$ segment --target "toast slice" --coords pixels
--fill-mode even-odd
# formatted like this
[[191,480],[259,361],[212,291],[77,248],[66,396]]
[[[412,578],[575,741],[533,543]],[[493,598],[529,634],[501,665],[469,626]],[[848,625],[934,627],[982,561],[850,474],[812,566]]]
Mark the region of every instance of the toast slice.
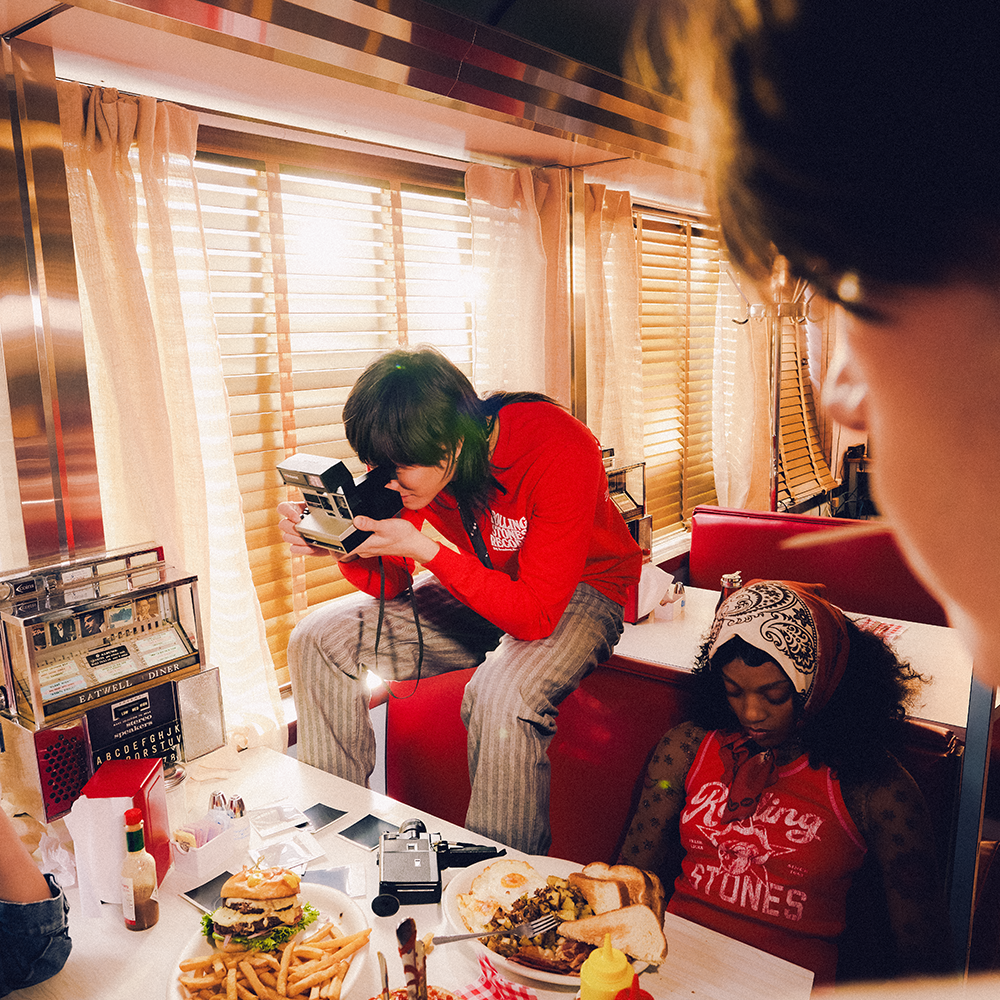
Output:
[[560,925],[558,933],[562,936],[596,946],[602,945],[606,934],[610,934],[612,945],[634,959],[657,965],[666,958],[667,946],[661,923],[646,904],[634,904],[626,907],[573,921],[566,921]]
[[635,904],[643,904],[650,908],[658,920],[662,922],[664,907],[664,889],[661,881],[656,875],[633,866],[623,864],[609,865],[603,862],[594,862],[584,867],[583,874],[591,878],[618,881],[624,885],[628,892],[628,900],[622,905]]
[[608,879],[589,876],[581,872],[573,872],[568,877],[568,883],[580,889],[596,915],[628,906],[631,902],[628,888],[620,879]]
[[665,892],[663,884],[660,878],[654,873],[644,870],[642,871],[648,883],[647,889],[649,898],[646,903],[650,908],[661,924],[662,924],[665,909]]

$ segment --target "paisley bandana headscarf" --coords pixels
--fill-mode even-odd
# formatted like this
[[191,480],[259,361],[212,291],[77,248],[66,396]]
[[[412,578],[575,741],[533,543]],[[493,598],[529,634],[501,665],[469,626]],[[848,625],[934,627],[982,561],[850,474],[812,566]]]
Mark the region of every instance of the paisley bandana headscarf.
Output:
[[[736,636],[768,655],[789,678],[804,702],[804,714],[811,716],[823,708],[842,678],[849,654],[849,641],[844,613],[820,597],[823,585],[781,581],[759,581],[755,580],[731,595],[717,611],[710,635],[709,656],[713,656],[724,643]],[[765,788],[777,781],[773,755],[770,751],[754,752],[757,746],[740,732],[723,738],[721,754],[725,767],[724,779],[730,790],[723,820],[730,822],[752,815]]]

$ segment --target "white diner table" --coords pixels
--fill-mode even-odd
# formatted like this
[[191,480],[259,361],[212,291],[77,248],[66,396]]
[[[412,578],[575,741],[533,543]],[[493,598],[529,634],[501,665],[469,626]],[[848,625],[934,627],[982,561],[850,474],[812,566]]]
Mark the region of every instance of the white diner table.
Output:
[[[305,809],[319,801],[347,813],[315,836],[325,855],[309,863],[309,869],[346,866],[365,878],[355,898],[373,928],[359,979],[343,1000],[366,1000],[380,993],[377,950],[386,956],[392,989],[405,986],[394,930],[403,918],[413,916],[419,936],[449,929],[440,904],[406,905],[391,917],[376,917],[369,904],[378,891],[377,855],[348,841],[338,833],[370,812],[396,826],[409,818],[422,818],[429,832],[452,842],[491,842],[380,794],[340,779],[271,749],[256,746],[237,754],[224,749],[190,764],[188,778],[167,793],[171,827],[205,814],[212,790],[243,797],[247,811],[283,803]],[[179,956],[197,939],[202,912],[179,894],[186,886],[174,866],[160,885],[160,921],[144,933],[125,930],[119,905],[102,904],[99,916],[82,919],[78,888],[68,888],[73,951],[64,969],[48,982],[10,994],[17,1000],[152,1000],[175,998]],[[669,954],[661,966],[641,973],[640,985],[656,998],[682,997],[686,1000],[741,1000],[749,996],[766,996],[780,1000],[803,1000],[811,995],[812,972],[669,914],[664,922]],[[430,983],[457,991],[470,986],[481,978],[476,946],[466,942],[437,946],[426,960]],[[574,997],[575,989],[504,974],[530,987],[540,1000]],[[229,770],[212,770],[216,754]],[[463,869],[444,869],[444,883]],[[303,883],[303,898],[308,898],[308,883]]]

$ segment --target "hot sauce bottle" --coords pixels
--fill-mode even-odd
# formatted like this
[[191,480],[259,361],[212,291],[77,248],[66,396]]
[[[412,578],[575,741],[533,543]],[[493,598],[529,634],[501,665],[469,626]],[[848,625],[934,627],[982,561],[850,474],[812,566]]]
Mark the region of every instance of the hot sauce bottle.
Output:
[[721,582],[720,595],[716,607],[716,613],[726,599],[742,587],[741,571],[737,571],[732,573],[722,575]]
[[125,811],[125,826],[127,853],[122,867],[121,880],[123,914],[126,928],[137,931],[144,930],[156,924],[159,916],[157,881],[155,860],[145,849],[142,814],[140,809],[132,808]]

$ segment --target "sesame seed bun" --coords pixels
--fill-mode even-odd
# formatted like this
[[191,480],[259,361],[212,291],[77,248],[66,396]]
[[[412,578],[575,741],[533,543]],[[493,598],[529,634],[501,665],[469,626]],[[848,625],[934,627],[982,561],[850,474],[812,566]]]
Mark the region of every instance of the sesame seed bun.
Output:
[[221,892],[223,899],[238,898],[256,900],[271,900],[294,896],[298,893],[301,880],[299,875],[283,868],[264,868],[254,867],[244,869],[230,878],[223,886]]

